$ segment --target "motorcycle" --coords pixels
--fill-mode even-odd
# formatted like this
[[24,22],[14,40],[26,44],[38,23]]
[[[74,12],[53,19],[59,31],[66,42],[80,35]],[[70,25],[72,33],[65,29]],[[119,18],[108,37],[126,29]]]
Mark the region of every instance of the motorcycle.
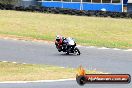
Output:
[[61,51],[57,50],[60,52],[62,52],[60,51],[64,52],[68,55],[71,53],[76,55],[80,55],[81,54],[79,49],[77,47],[75,41],[71,38],[70,37],[66,38],[63,42],[65,43],[61,46]]

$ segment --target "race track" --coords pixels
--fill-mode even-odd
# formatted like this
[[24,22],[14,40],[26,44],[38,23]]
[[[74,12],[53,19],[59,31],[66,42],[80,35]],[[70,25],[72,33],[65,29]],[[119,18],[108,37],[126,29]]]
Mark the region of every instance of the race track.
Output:
[[[80,50],[82,54],[80,56],[68,55],[63,54],[58,52],[53,44],[51,44],[40,42],[22,41],[18,40],[0,39],[0,61],[10,61],[24,63],[40,64],[44,64],[55,65],[65,67],[70,67],[75,68],[81,65],[87,69],[94,69],[105,72],[114,73],[127,73],[131,75],[132,75],[132,69],[131,71],[132,63],[132,51],[115,50],[111,49],[101,49],[93,48],[79,47]],[[61,88],[68,88],[68,87],[64,87],[69,83],[69,85],[73,86],[76,86],[72,88],[75,88],[77,88],[78,85],[73,83],[75,82],[73,81],[69,82],[69,80],[68,82],[62,82],[62,84],[64,83],[65,86]],[[121,84],[125,86],[124,87],[116,85],[111,86],[114,88],[132,88],[132,85],[130,84],[127,85]],[[101,87],[93,85],[89,85],[92,86],[94,87],[92,88],[106,88],[104,85],[101,85]],[[17,83],[16,87],[11,87],[3,86],[1,85],[6,85],[4,84],[0,85],[3,87],[1,88],[18,88],[17,85],[18,85]],[[50,88],[48,85],[50,86],[50,82],[49,84],[48,82],[47,88]],[[54,83],[56,84],[61,86],[60,83]],[[52,82],[51,84],[51,88],[56,88],[52,86]],[[25,87],[18,87],[21,88],[27,88]],[[38,87],[41,88],[46,88],[44,87]],[[109,86],[106,87],[109,88],[111,87]],[[35,87],[30,87],[33,88],[37,88]],[[69,86],[69,88],[70,88],[72,87]],[[42,85],[42,83],[39,84]],[[22,85],[21,83],[20,85]],[[35,85],[34,83],[33,85]],[[87,86],[86,88],[88,88]],[[89,87],[91,88],[93,87]]]
[[12,84],[6,83],[8,84],[0,84],[0,88],[131,88],[132,86],[131,84],[89,84],[82,86],[81,86],[77,84],[76,85],[76,81],[66,81],[62,82],[54,82],[48,83],[50,82],[40,83],[23,83],[19,84],[19,83]]

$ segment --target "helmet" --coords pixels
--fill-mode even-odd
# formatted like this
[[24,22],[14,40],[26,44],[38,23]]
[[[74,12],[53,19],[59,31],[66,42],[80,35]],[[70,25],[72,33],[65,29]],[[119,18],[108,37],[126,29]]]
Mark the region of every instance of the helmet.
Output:
[[56,36],[56,41],[58,41],[59,42],[61,38],[61,36],[59,35]]

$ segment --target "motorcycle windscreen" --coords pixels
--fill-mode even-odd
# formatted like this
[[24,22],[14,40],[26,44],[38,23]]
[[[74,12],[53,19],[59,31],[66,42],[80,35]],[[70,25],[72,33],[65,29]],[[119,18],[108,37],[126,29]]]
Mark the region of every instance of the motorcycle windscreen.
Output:
[[74,45],[75,43],[73,39],[69,37],[66,39],[69,45]]

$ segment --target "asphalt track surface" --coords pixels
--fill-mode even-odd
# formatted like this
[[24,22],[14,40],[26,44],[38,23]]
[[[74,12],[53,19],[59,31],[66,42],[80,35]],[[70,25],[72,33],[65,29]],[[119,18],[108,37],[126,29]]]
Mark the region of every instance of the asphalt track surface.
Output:
[[[53,44],[45,43],[41,42],[21,41],[20,40],[0,39],[0,61],[10,61],[24,63],[38,64],[42,64],[55,65],[65,67],[77,68],[80,64],[81,65],[86,69],[94,69],[105,72],[114,73],[127,73],[131,75],[132,75],[132,51],[115,50],[111,49],[101,49],[93,48],[79,47],[80,50],[82,54],[80,56],[68,55],[63,54],[65,53],[60,53],[58,52]],[[59,88],[57,87],[66,88],[82,88],[74,81],[66,81],[62,82],[57,82],[33,83],[24,83],[18,84],[20,83],[12,84],[0,84],[0,88]],[[84,88],[132,88],[132,84],[131,83],[129,84],[90,84],[82,86]]]

